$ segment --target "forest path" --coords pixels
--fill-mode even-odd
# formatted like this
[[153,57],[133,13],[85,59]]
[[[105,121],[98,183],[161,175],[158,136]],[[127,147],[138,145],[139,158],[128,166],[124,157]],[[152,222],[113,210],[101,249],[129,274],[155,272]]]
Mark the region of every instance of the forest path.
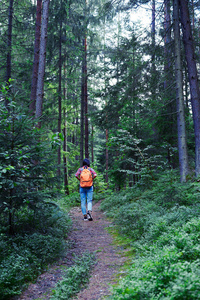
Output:
[[70,212],[70,216],[73,222],[73,229],[69,235],[68,239],[71,244],[71,248],[67,252],[65,257],[54,266],[53,266],[46,272],[39,276],[35,284],[30,284],[29,288],[16,300],[39,300],[50,299],[51,292],[57,282],[62,279],[63,267],[70,266],[75,255],[79,255],[87,251],[92,252],[96,252],[96,262],[92,270],[92,271],[89,283],[86,288],[81,291],[74,299],[87,300],[99,300],[110,293],[110,284],[115,283],[115,277],[120,271],[120,267],[126,262],[125,251],[118,246],[114,245],[112,236],[108,232],[106,228],[113,225],[110,221],[106,219],[105,215],[100,211],[100,202],[93,205],[93,221],[83,221],[82,213],[80,208],[73,208]]

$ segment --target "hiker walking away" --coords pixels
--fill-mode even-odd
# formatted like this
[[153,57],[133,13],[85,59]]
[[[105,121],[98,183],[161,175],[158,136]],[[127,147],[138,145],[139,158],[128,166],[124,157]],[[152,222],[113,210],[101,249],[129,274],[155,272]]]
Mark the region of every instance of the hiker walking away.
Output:
[[[93,190],[93,181],[94,179],[97,175],[95,171],[91,168],[90,167],[90,163],[89,159],[85,158],[83,161],[83,166],[80,168],[78,170],[75,175],[76,177],[80,182],[80,189],[81,207],[84,218],[84,221],[88,221],[87,220],[91,221],[93,220],[92,215],[92,210]],[[87,202],[87,212],[86,209],[86,200]]]

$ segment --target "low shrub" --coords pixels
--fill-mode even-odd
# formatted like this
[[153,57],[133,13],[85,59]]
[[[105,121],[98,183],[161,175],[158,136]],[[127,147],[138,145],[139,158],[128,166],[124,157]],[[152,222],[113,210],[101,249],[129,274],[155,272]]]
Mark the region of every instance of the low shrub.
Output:
[[8,256],[3,260],[1,261],[0,268],[0,289],[1,293],[0,295],[0,299],[9,299],[9,297],[15,295],[19,295],[22,289],[26,282],[32,280],[33,276],[38,274],[39,270],[39,263],[36,257],[33,256],[31,252],[28,249],[24,250],[20,254],[14,251]]
[[124,210],[124,206],[136,201],[141,196],[142,192],[138,189],[131,188],[124,191],[121,191],[120,193],[108,191],[109,192],[104,194],[105,199],[101,204],[101,209],[107,212],[106,213],[106,214],[111,217],[115,217],[116,213],[116,212]]
[[152,200],[158,204],[158,205],[162,205],[164,207],[169,208],[174,207],[175,204],[181,206],[183,205],[188,206],[192,205],[197,202],[200,203],[200,201],[199,184],[194,182],[188,182],[183,184],[178,181],[176,177],[176,175],[171,172],[169,172],[159,178],[159,180],[154,182],[152,187],[153,188],[145,192],[145,198],[148,200]]
[[200,286],[199,282],[200,268],[200,248],[199,244],[200,232],[200,209],[199,196],[200,196],[198,184],[190,182],[183,184],[170,179],[174,177],[167,174],[154,183],[151,190],[145,190],[138,192],[138,187],[134,190],[133,188],[119,193],[113,193],[112,197],[105,198],[101,206],[108,216],[112,217],[120,232],[130,238],[131,247],[134,247],[134,257],[129,271],[127,277],[123,278],[113,290],[113,295],[107,298],[116,300],[121,299],[172,299],[200,299]]
[[[121,192],[111,194],[102,201],[101,209],[105,211],[107,216],[113,218],[115,225],[116,223],[119,227],[120,232],[135,240],[144,237],[151,242],[156,240],[158,236],[164,232],[169,227],[173,225],[180,226],[194,217],[199,215],[200,211],[199,194],[199,187],[193,183],[183,184],[182,185],[178,182],[174,182],[166,176],[169,184],[164,184],[165,180],[161,177],[160,181],[156,182],[151,190],[146,190],[142,192],[139,188],[131,188]],[[173,185],[172,190],[176,192],[169,194],[169,185]],[[181,185],[184,188],[181,190]]]
[[200,299],[200,285],[198,280],[200,273],[200,248],[199,244],[200,226],[200,222],[199,218],[194,218],[181,227],[173,227],[169,229],[169,231],[160,236],[156,244],[149,245],[143,245],[134,260],[128,276],[124,279],[122,279],[118,287],[113,290],[113,294],[109,299],[183,299]]
[[190,263],[186,261],[178,261],[178,253],[172,248],[157,251],[154,255],[136,260],[133,267],[131,268],[130,273],[125,279],[122,279],[118,287],[113,290],[113,295],[108,299],[115,299],[113,300],[124,299],[181,299],[200,299],[200,286],[199,282],[200,268],[200,260]]
[[95,263],[95,258],[94,254],[87,252],[86,252],[80,257],[76,257],[72,266],[66,270],[64,277],[57,285],[54,291],[53,290],[53,295],[50,299],[57,300],[62,300],[70,299],[74,296],[88,283],[90,275],[92,265]]
[[[133,244],[137,250],[137,255],[134,262],[139,263],[141,269],[144,269],[145,264],[148,263],[148,268],[145,272],[149,274],[150,278],[143,277],[144,288],[148,283],[149,280],[153,282],[152,294],[149,292],[149,296],[145,295],[146,299],[151,299],[153,293],[155,295],[153,299],[200,299],[195,297],[199,293],[198,280],[197,281],[200,271],[199,265],[200,257],[200,252],[199,239],[200,229],[199,227],[200,221],[198,216],[185,223],[184,224],[184,219],[182,225],[177,226],[176,223],[171,226],[166,226],[162,233],[158,230],[159,234],[156,239],[156,242],[149,238],[149,241],[144,237],[136,243]],[[162,285],[160,288],[160,293],[157,289],[157,282],[159,276]],[[166,274],[170,278],[170,282],[166,281]],[[156,270],[152,273],[150,265]],[[142,259],[141,255],[146,257]],[[157,269],[159,265],[161,269]]]
[[16,224],[15,228],[18,233],[13,236],[9,236],[4,233],[0,233],[0,299],[8,299],[12,296],[20,294],[22,290],[29,281],[34,279],[50,263],[54,261],[59,257],[60,257],[67,246],[65,239],[66,238],[71,226],[71,221],[65,213],[59,209],[59,207],[52,203],[45,203],[41,209],[35,210],[34,217],[30,209],[26,209],[26,217],[24,211],[24,207],[18,214],[16,217]]

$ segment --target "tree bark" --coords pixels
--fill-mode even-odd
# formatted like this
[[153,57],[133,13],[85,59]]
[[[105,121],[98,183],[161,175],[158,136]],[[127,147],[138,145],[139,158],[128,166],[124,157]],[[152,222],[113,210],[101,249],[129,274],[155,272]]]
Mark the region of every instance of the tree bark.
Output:
[[[108,131],[107,124],[106,125],[105,135],[106,137],[106,163],[105,161],[106,167],[106,172],[105,179],[107,187],[108,189],[108,163],[109,159],[108,142]],[[106,46],[106,19],[104,15],[104,24],[103,22],[104,28],[103,26],[104,34],[104,88],[106,92],[106,64],[105,60]],[[107,123],[108,117],[106,112],[106,123]],[[105,97],[105,104],[107,107],[107,102]]]
[[[152,19],[151,30],[152,46],[152,68],[153,72],[155,72],[155,0],[152,0]],[[154,75],[154,73],[152,74]]]
[[43,0],[42,22],[41,27],[40,52],[39,55],[38,80],[37,84],[36,101],[36,110],[35,117],[38,121],[38,128],[41,128],[41,121],[40,119],[42,115],[42,110],[44,91],[44,78],[45,74],[46,54],[47,32],[48,24],[48,20],[49,6],[50,0]]
[[82,65],[82,75],[81,92],[81,129],[80,146],[80,166],[82,166],[83,159],[84,153],[84,112],[85,108],[84,105],[85,101],[84,96],[84,60],[83,58]]
[[91,160],[93,164],[94,162],[94,128],[92,124],[91,142]]
[[165,73],[165,77],[164,88],[166,89],[170,86],[171,82],[171,75],[170,71],[171,67],[171,50],[170,46],[171,42],[171,27],[170,8],[170,0],[164,0],[164,12],[165,10],[164,22],[165,36],[164,40],[165,44],[164,43],[165,55],[165,67],[164,65]]
[[[67,57],[67,45],[65,45],[64,50],[64,62],[63,66],[64,68],[64,74],[63,95],[64,99],[63,116],[64,123],[63,134],[64,139],[63,144],[63,158],[64,176],[64,190],[66,195],[69,195],[68,173],[67,162],[67,110],[65,107],[67,99],[67,87],[68,89],[67,82],[67,68],[68,64]],[[64,31],[65,39],[66,37],[66,31]],[[65,20],[65,25],[67,25],[67,20]]]
[[[175,135],[177,129],[176,125],[177,123],[175,114],[177,109],[175,101],[173,101],[175,98],[175,92],[174,81],[175,81],[173,68],[172,67],[172,62],[173,60],[171,48],[172,49],[171,43],[172,45],[171,28],[171,13],[170,0],[164,0],[164,31],[165,29],[164,46],[165,59],[164,70],[165,75],[164,86],[164,96],[168,103],[166,103],[166,113],[168,114],[166,122],[167,126],[168,137],[167,141],[170,146],[175,147],[176,143],[177,143],[177,139]],[[176,158],[174,161],[174,156],[170,156],[170,150],[168,150],[168,159],[169,165],[172,165],[175,169],[176,162]]]
[[[7,57],[6,74],[6,83],[9,87],[9,81],[11,77],[11,61],[12,43],[12,29],[13,11],[13,4],[14,0],[10,0],[9,4],[8,17],[8,26],[7,43]],[[6,107],[8,104],[8,98],[6,98],[5,103]]]
[[108,129],[106,129],[106,183],[108,187],[108,157],[109,159],[108,150]]
[[64,186],[65,194],[69,195],[68,178],[67,161],[67,128],[66,115],[66,111],[64,108],[64,121],[63,136],[64,136],[63,149],[64,154],[63,155],[64,172]]
[[184,107],[183,84],[183,77],[181,61],[181,47],[180,36],[179,15],[179,11],[178,0],[174,0],[173,3],[173,7],[174,29],[175,51],[175,58],[176,80],[176,92],[177,114],[177,119],[178,139],[179,161],[180,174],[181,182],[186,182],[187,176],[189,172],[188,159],[187,144],[186,137],[185,118]]
[[11,77],[11,58],[12,40],[12,29],[13,11],[13,4],[14,0],[10,0],[9,6],[8,17],[8,27],[7,44],[7,66],[6,79],[6,83],[8,83],[8,82]]
[[155,26],[155,0],[152,0],[152,16],[151,33],[151,65],[152,63],[151,70],[151,89],[152,99],[155,99],[156,97],[156,74],[155,57],[155,33],[156,35]]
[[89,137],[88,120],[88,103],[87,86],[87,39],[85,36],[84,45],[84,76],[84,93],[85,111],[85,157],[88,158],[89,158]]
[[195,57],[194,45],[192,33],[189,13],[188,2],[187,0],[179,0],[179,3],[181,20],[183,36],[183,40],[185,51],[185,55],[187,63],[190,87],[191,99],[194,126],[195,140],[195,174],[197,178],[200,174],[200,92],[198,82],[198,78]]
[[85,29],[84,46],[84,91],[85,109],[85,157],[89,159],[89,134],[88,115],[88,96],[87,79],[88,81],[87,74],[87,0],[85,0],[84,13],[84,25]]
[[41,24],[42,4],[42,0],[37,0],[36,16],[35,35],[34,55],[34,58],[32,76],[31,90],[30,101],[29,110],[32,116],[33,115],[35,114],[36,98],[37,84],[38,74],[39,58],[40,40]]
[[[59,79],[58,96],[58,132],[61,133],[61,129],[62,115],[62,79],[62,20],[60,23],[60,29],[59,46]],[[59,145],[58,150],[58,176],[62,175],[61,174],[61,170],[60,168],[61,162],[61,148]],[[62,1],[61,4],[62,6]]]

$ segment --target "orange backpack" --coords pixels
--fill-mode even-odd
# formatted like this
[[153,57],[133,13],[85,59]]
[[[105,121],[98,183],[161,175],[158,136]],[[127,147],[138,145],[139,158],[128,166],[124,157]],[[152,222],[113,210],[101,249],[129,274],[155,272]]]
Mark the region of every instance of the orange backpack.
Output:
[[93,184],[93,180],[92,175],[90,171],[91,170],[86,167],[85,166],[80,175],[80,186],[83,187],[91,187]]

